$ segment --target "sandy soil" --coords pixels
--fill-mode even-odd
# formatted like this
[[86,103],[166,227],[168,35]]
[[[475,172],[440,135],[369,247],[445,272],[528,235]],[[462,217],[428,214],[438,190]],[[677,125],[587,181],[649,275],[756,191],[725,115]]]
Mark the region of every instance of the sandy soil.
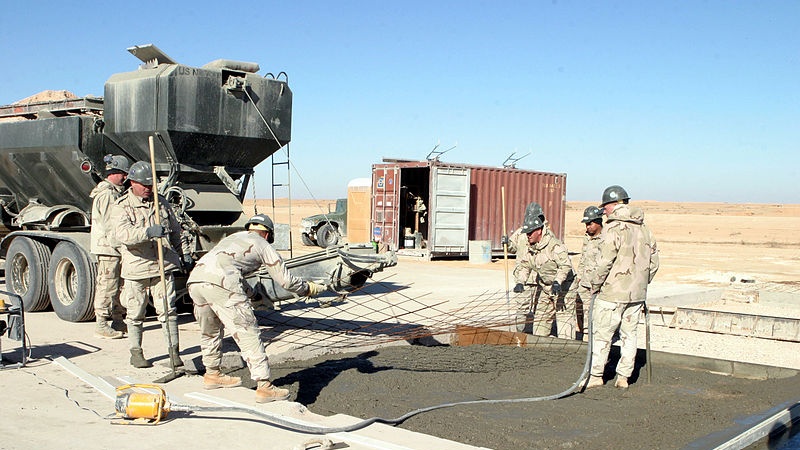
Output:
[[[703,203],[678,203],[643,201],[635,203],[644,209],[646,222],[653,231],[659,246],[661,258],[661,268],[657,276],[657,281],[721,284],[729,282],[731,276],[750,276],[762,281],[795,282],[800,281],[800,205]],[[335,200],[293,200],[291,207],[291,222],[293,229],[293,252],[301,254],[319,249],[304,246],[295,230],[303,217],[322,212]],[[572,252],[580,252],[585,227],[580,223],[583,211],[592,202],[568,202],[565,217],[565,243]],[[287,199],[276,199],[274,209],[270,200],[260,200],[258,204],[259,212],[274,215],[277,222],[290,223]],[[253,200],[245,201],[246,211],[252,211]],[[509,224],[516,224],[515,218],[508,218]],[[441,265],[448,262],[436,262]]]
[[[729,274],[751,276],[763,281],[800,281],[800,205],[637,202],[645,210],[645,221],[652,230],[658,242],[661,258],[661,268],[657,276],[659,281],[707,282],[712,283],[727,282],[730,278]],[[567,223],[577,225],[568,227],[566,242],[570,249],[580,250],[577,243],[583,232],[577,219],[589,202],[568,202]]]

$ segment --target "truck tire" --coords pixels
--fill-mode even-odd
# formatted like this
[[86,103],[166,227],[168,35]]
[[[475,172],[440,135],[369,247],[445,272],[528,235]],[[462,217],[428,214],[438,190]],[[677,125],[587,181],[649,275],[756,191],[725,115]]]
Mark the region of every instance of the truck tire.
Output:
[[18,294],[22,298],[23,308],[26,311],[34,312],[46,309],[49,303],[48,293],[47,272],[51,254],[49,248],[41,242],[24,236],[20,236],[13,239],[8,249],[5,264],[6,288],[11,292]]
[[47,278],[50,282],[49,287],[49,295],[53,309],[57,316],[63,320],[71,322],[77,322],[89,320],[94,317],[94,290],[96,274],[96,265],[84,251],[71,242],[63,241],[56,246],[52,254],[48,270]]
[[326,248],[337,244],[339,239],[339,234],[335,227],[330,224],[331,223],[327,223],[319,227],[316,234],[317,240],[317,245],[322,248]]
[[301,240],[304,245],[308,246],[312,246],[317,245],[315,241],[311,239],[308,233],[302,233],[301,236]]

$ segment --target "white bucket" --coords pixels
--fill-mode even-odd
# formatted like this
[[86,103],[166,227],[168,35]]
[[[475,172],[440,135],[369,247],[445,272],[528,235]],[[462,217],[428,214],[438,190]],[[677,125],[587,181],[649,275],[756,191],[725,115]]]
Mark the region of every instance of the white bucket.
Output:
[[468,252],[469,258],[469,263],[476,264],[485,264],[491,262],[491,241],[487,240],[471,240],[469,243],[469,248]]
[[415,246],[415,240],[414,236],[405,236],[404,241],[404,247],[407,248],[414,248]]

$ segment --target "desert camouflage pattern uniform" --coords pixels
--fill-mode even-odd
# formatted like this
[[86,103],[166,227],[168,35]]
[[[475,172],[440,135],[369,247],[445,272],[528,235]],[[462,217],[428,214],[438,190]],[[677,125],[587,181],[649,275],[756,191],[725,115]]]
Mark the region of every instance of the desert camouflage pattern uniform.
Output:
[[[124,280],[122,301],[127,310],[126,324],[141,327],[145,316],[148,291],[152,297],[159,321],[163,324],[168,320],[176,320],[177,316],[175,305],[176,301],[173,272],[181,269],[178,251],[183,251],[184,245],[181,234],[181,226],[164,196],[159,196],[160,222],[167,230],[167,238],[160,238],[163,244],[164,269],[166,277],[166,293],[162,285],[159,270],[157,241],[146,237],[146,228],[156,224],[154,202],[150,199],[142,199],[129,191],[119,198],[112,209],[112,222],[116,227],[116,238],[122,244],[121,249],[122,268],[121,275]],[[164,311],[164,298],[166,294],[168,308]]]
[[[508,250],[507,248],[508,253],[513,254],[524,251],[529,246],[527,234],[522,232],[522,227],[515,229],[509,237]],[[514,270],[516,271],[519,266],[522,258],[519,256],[515,259]],[[543,236],[550,231],[547,221],[544,221],[544,227]]]
[[[517,307],[516,325],[518,331],[523,332],[529,312],[534,309],[533,335],[545,336],[550,335],[552,325],[555,319],[559,337],[574,339],[576,330],[575,309],[575,288],[572,282],[574,277],[571,263],[566,246],[547,228],[544,229],[540,242],[530,245],[526,244],[526,251],[517,257],[518,262],[514,270],[515,281],[534,288],[515,295]],[[562,289],[560,294],[556,296],[551,295],[551,288],[554,281],[558,281]]]
[[602,231],[595,236],[584,235],[581,255],[576,270],[576,275],[577,293],[576,304],[579,330],[583,333],[587,333],[588,321],[588,309],[592,291],[592,287],[591,283],[594,277],[601,254],[600,247],[602,240]]
[[526,234],[522,232],[522,228],[520,227],[513,231],[508,240],[509,240],[507,249],[508,253],[515,254],[517,253],[519,249],[523,249],[527,247],[528,243]]
[[618,328],[621,347],[621,356],[615,371],[621,376],[629,377],[633,370],[637,347],[637,328],[649,285],[659,268],[659,257],[655,239],[650,231],[644,224],[644,213],[640,208],[619,203],[608,216],[603,232],[600,260],[592,282],[593,290],[598,293],[594,303],[593,318],[593,345],[591,375],[602,376],[610,349],[613,334]]
[[125,314],[125,310],[120,301],[121,254],[117,248],[120,245],[116,238],[115,227],[111,220],[111,208],[124,191],[125,187],[116,185],[104,179],[91,192],[89,197],[93,199],[91,216],[90,251],[95,257],[97,262],[96,285],[94,299],[94,307],[96,319],[106,321],[110,319],[121,320]]
[[225,238],[199,260],[189,277],[187,286],[194,303],[194,312],[201,329],[201,340],[202,360],[207,369],[219,369],[222,357],[221,342],[226,328],[240,348],[241,354],[248,366],[253,380],[268,380],[270,375],[268,360],[250,300],[254,293],[246,278],[264,266],[274,281],[285,289],[300,295],[308,295],[308,283],[290,274],[281,257],[263,237],[251,231],[240,231]]

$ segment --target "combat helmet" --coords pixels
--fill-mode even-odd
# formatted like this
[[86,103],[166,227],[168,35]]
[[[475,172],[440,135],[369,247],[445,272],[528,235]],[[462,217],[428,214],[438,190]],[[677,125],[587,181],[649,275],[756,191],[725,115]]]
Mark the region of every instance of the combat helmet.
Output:
[[530,202],[526,208],[524,218],[533,215],[542,218],[544,221],[544,214],[541,205],[536,202]]
[[539,216],[530,215],[526,217],[526,218],[521,230],[522,233],[527,234],[544,227],[544,223]]
[[613,185],[606,188],[603,193],[601,201],[601,207],[607,204],[622,201],[626,201],[630,199],[625,189],[618,185]]
[[153,184],[152,170],[151,166],[148,162],[142,161],[137,161],[131,165],[128,174],[128,180],[134,181],[146,186],[152,186]]
[[268,240],[269,244],[274,242],[274,226],[273,222],[270,217],[265,214],[256,214],[247,221],[245,225],[245,229],[249,230],[251,229],[268,231],[269,233]]
[[603,211],[599,208],[595,206],[589,206],[584,210],[583,217],[581,221],[583,223],[588,223],[596,221],[602,222]]
[[105,155],[103,160],[106,164],[105,168],[107,172],[115,171],[127,173],[129,172],[131,163],[128,158],[122,155],[113,155],[109,154]]

